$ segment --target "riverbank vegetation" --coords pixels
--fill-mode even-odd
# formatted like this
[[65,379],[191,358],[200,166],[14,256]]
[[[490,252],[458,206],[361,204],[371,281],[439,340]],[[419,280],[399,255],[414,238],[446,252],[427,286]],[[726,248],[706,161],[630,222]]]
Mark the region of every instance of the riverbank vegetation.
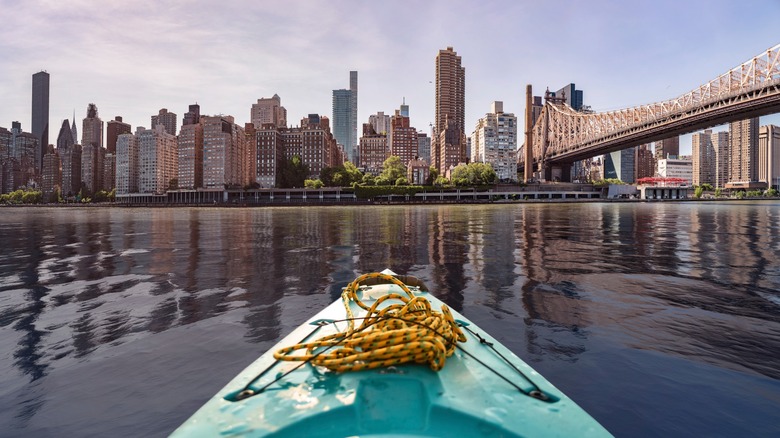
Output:
[[44,193],[40,190],[34,189],[19,189],[9,193],[0,195],[0,205],[20,205],[43,204],[81,204],[100,203],[115,202],[116,190],[114,189],[109,192],[102,190],[96,192],[90,196],[85,196],[83,190],[76,195],[71,197],[63,198],[59,189],[55,189],[52,193]]
[[[287,180],[280,181],[280,188],[290,188],[301,187],[317,189],[324,187],[349,187],[353,188],[366,187],[403,187],[412,185],[408,178],[407,168],[398,156],[391,156],[382,164],[382,171],[377,175],[362,171],[349,161],[340,166],[323,168],[318,179],[305,179],[302,185],[289,185]],[[424,185],[440,188],[461,187],[472,187],[496,184],[497,176],[495,171],[490,164],[480,163],[470,163],[468,164],[460,164],[451,170],[451,180],[439,174],[437,169],[432,166],[428,168],[428,176]],[[396,194],[392,190],[386,189],[388,194]]]
[[776,189],[772,188],[764,190],[760,189],[752,190],[724,190],[720,188],[715,188],[710,184],[705,183],[694,187],[693,198],[696,199],[745,199],[768,198],[775,198],[780,197],[780,193]]

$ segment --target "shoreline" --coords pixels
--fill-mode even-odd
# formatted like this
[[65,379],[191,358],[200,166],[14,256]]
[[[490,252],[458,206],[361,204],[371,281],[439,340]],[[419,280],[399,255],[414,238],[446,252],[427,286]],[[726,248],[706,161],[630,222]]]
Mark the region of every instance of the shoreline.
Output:
[[417,201],[405,200],[378,201],[374,200],[358,201],[322,201],[318,200],[306,201],[285,201],[256,203],[250,202],[190,203],[118,203],[114,202],[92,203],[57,203],[35,204],[0,204],[0,208],[27,208],[32,207],[55,208],[125,208],[129,209],[144,208],[245,208],[290,207],[360,207],[383,206],[424,205],[511,205],[538,204],[605,203],[645,203],[654,204],[677,203],[698,203],[759,201],[763,202],[780,201],[780,197],[766,198],[745,198],[667,199],[610,199],[606,198],[558,199],[490,200],[421,200]]

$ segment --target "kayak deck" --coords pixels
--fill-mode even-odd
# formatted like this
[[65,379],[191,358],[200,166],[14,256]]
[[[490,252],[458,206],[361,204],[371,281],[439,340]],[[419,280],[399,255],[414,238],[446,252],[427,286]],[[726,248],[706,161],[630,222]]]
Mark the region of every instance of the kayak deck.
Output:
[[[474,436],[497,437],[542,436],[611,436],[599,423],[514,354],[455,311],[451,311],[468,339],[461,343],[440,371],[433,371],[427,365],[407,364],[377,369],[338,373],[306,363],[276,361],[272,353],[283,347],[314,340],[347,329],[345,305],[338,299],[291,333],[242,372],[174,432],[172,436],[295,436],[318,437],[351,436]],[[401,292],[398,286],[390,284],[363,286],[364,296]],[[441,309],[442,302],[423,289],[411,288],[415,296],[424,296],[435,310]],[[367,312],[350,302],[352,314],[358,318]]]

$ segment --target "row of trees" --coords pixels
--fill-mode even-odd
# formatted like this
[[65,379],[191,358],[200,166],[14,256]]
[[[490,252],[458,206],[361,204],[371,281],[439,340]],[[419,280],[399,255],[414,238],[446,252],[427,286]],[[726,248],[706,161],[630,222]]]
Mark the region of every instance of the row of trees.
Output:
[[[302,163],[298,155],[282,163],[279,173],[278,184],[279,188],[301,188],[376,186],[409,186],[410,182],[407,177],[407,168],[398,156],[390,156],[383,164],[383,171],[377,176],[363,172],[350,162],[346,162],[342,165],[335,167],[327,167],[322,170],[318,179],[305,179],[309,172],[308,166]],[[458,165],[452,172],[452,182],[439,174],[438,170],[431,166],[429,170],[429,175],[425,184],[429,186],[475,186],[496,184],[497,176],[491,165],[482,163],[471,163]]]
[[[0,204],[32,204],[55,203],[66,203],[68,201],[62,197],[59,189],[55,189],[52,193],[44,194],[40,190],[28,189],[20,189],[10,193],[0,195]],[[116,194],[116,190],[114,188],[111,192],[101,190],[95,193],[90,197],[84,195],[82,190],[72,199],[77,203],[91,203],[114,202]]]
[[[735,191],[733,190],[729,193],[729,197],[734,197],[738,199],[768,197],[778,197],[780,193],[772,187],[766,190],[749,190],[751,191],[739,190]],[[718,198],[723,196],[723,190],[720,188],[714,188],[711,184],[705,183],[698,186],[694,186],[694,198],[698,199],[702,197],[705,192],[713,192],[714,197]]]

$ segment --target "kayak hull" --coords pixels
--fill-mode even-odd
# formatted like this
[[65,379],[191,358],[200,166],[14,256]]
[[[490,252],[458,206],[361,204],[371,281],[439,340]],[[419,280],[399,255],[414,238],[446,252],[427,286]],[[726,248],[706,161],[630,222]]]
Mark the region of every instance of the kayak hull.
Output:
[[[347,329],[345,304],[339,299],[292,332],[238,375],[174,432],[173,437],[225,436],[268,437],[404,436],[409,437],[449,436],[515,437],[528,436],[612,436],[600,424],[528,365],[486,333],[455,311],[451,311],[456,321],[465,327],[466,343],[461,343],[439,372],[421,364],[406,364],[385,368],[341,373],[296,362],[276,361],[272,353],[283,347],[314,340],[322,336]],[[413,288],[414,294],[428,299],[434,309],[439,310],[443,303],[428,292]],[[398,292],[395,285],[376,285],[363,289],[382,288],[389,292]],[[352,313],[358,317],[366,313],[352,303]],[[255,394],[242,399],[239,394],[248,387]],[[545,400],[527,395],[536,390],[543,392]]]

